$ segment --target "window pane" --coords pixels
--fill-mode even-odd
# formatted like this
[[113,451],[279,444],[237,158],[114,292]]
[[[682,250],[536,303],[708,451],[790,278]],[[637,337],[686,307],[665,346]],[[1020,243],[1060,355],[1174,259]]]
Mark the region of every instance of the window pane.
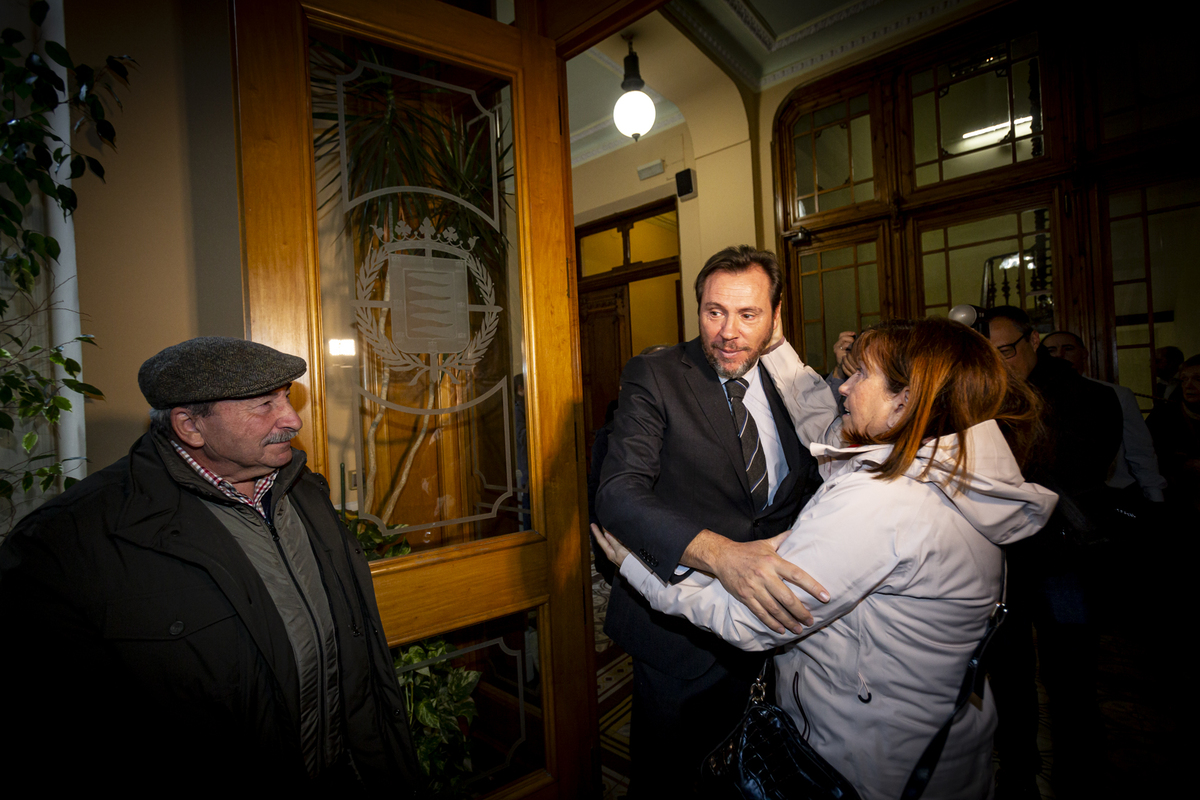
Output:
[[931,93],[914,98],[913,103],[913,120],[914,126],[913,137],[915,162],[919,164],[936,160],[938,155],[935,100],[935,95]]
[[920,237],[922,252],[927,252],[933,250],[944,249],[946,245],[944,229],[937,229],[937,230],[922,232]]
[[870,263],[859,267],[858,283],[859,287],[859,307],[862,312],[876,312],[880,310],[879,297],[879,291],[876,264]]
[[819,319],[822,315],[820,292],[820,279],[818,274],[802,276],[802,313],[804,320]]
[[823,270],[831,270],[854,263],[854,251],[852,247],[846,247],[820,252],[821,266]]
[[1021,226],[1022,231],[1026,234],[1036,231],[1049,231],[1049,215],[1046,209],[1039,209],[1022,212],[1020,216]]
[[[1010,261],[1008,267],[1000,266],[1019,249],[1016,239],[1000,241],[949,251],[951,304],[971,303],[987,307],[1010,304],[1021,305],[1018,283],[1021,279],[1020,271],[1016,264]],[[989,297],[984,294],[985,279],[995,286],[994,299],[988,303]]]
[[1139,280],[1145,278],[1145,244],[1143,236],[1143,218],[1139,216],[1110,223],[1110,240],[1114,281]]
[[803,360],[814,369],[823,374],[827,373],[823,333],[823,327],[821,322],[804,324],[805,337],[804,346],[805,355]]
[[1136,190],[1109,195],[1109,217],[1118,217],[1141,212],[1141,194],[1140,190]]
[[1013,236],[1017,235],[1017,225],[1016,215],[1006,215],[953,226],[946,229],[950,247],[987,240]]
[[847,117],[845,102],[840,102],[819,110],[813,113],[814,126],[819,127]]
[[[507,534],[531,528],[522,369],[525,332],[522,316],[517,181],[511,143],[514,115],[511,86],[496,76],[312,26],[308,53],[318,194],[317,239],[324,334],[331,339],[356,339],[355,355],[328,357],[324,376],[326,430],[331,465],[345,464],[351,496],[343,499],[362,527],[382,537],[370,553],[387,558],[406,540],[413,550],[430,549]],[[602,254],[598,272],[621,263],[619,239],[610,259],[603,236],[586,244],[589,255]]]
[[1038,63],[1036,58],[1014,64],[1012,68],[1015,130],[1016,136],[1023,136],[1028,134],[1041,132],[1041,108],[1040,87],[1038,79]]
[[[1153,388],[1152,358],[1149,347],[1118,349],[1117,354],[1119,384],[1140,395],[1151,395]],[[1154,401],[1147,397],[1137,397],[1138,403],[1143,412],[1150,410]]]
[[677,289],[678,275],[674,273],[629,283],[630,352],[637,354],[651,345],[674,344],[679,341],[679,333],[677,311]]
[[855,182],[873,177],[873,169],[870,124],[870,116],[862,116],[851,120],[851,141],[853,160],[853,174]]
[[818,196],[819,211],[827,211],[849,205],[853,202],[853,189],[849,187],[829,192],[823,193]]
[[853,189],[854,199],[854,203],[862,203],[874,199],[874,181],[867,181],[855,185]]
[[793,128],[793,135],[798,136],[801,134],[808,133],[812,127],[812,114],[805,114],[798,118]]
[[1131,283],[1114,286],[1114,308],[1117,324],[1123,326],[1138,324],[1139,320],[1143,325],[1146,321],[1147,309],[1147,285],[1143,282]]
[[1140,325],[1118,326],[1116,329],[1118,348],[1128,345],[1148,345],[1150,340],[1149,329],[1149,324]]
[[840,125],[818,131],[815,135],[816,178],[818,189],[829,189],[850,183],[849,145],[846,125]]
[[849,115],[852,116],[869,111],[869,98],[867,94],[863,93],[851,99],[849,105]]
[[921,167],[916,168],[916,185],[919,187],[934,183],[939,181],[939,165],[936,163]]
[[1152,211],[1187,204],[1200,202],[1200,181],[1183,181],[1174,183],[1150,187],[1146,189],[1147,210]]
[[676,212],[671,212],[636,221],[632,226],[629,233],[630,239],[631,262],[649,262],[679,256],[678,222]]
[[988,72],[951,86],[946,94],[939,100],[941,133],[940,139],[942,148],[951,155],[993,146],[1010,134],[1009,123],[1008,78]]
[[874,241],[857,245],[857,255],[859,263],[864,263],[875,260],[876,256],[876,245]]
[[924,256],[922,265],[926,304],[940,304],[948,302],[945,262],[945,255],[941,252]]
[[914,75],[911,80],[912,93],[917,94],[927,91],[933,88],[933,74],[931,70]]
[[580,238],[580,253],[582,276],[587,276],[602,273],[622,265],[624,256],[623,247],[623,240],[620,232],[615,229],[611,229]]
[[[1196,265],[1196,255],[1200,250],[1200,207],[1193,207],[1149,216],[1150,259],[1153,309],[1155,316],[1156,338],[1158,338],[1160,323],[1164,312],[1173,312],[1175,324],[1193,332],[1200,332],[1200,271]],[[1182,340],[1200,342],[1200,338],[1187,337]],[[1193,354],[1193,350],[1186,352],[1187,357]]]
[[1003,144],[992,148],[969,153],[943,162],[943,173],[945,181],[971,174],[1012,164],[1012,144]]
[[[855,287],[855,275],[853,269],[842,269],[824,273],[825,329],[827,346],[831,348],[841,331],[858,329],[857,307]],[[837,363],[831,358],[826,363]],[[826,357],[831,357],[832,353],[826,353]]]
[[1030,139],[1019,140],[1014,144],[1017,162],[1026,161],[1044,154],[1044,149],[1043,137],[1038,136]]
[[801,265],[801,270],[803,273],[807,273],[815,271],[819,268],[819,257],[815,254],[810,253],[801,257],[800,261]]
[[796,197],[804,197],[813,194],[814,190],[813,173],[812,138],[808,134],[796,138],[795,142],[796,182]]

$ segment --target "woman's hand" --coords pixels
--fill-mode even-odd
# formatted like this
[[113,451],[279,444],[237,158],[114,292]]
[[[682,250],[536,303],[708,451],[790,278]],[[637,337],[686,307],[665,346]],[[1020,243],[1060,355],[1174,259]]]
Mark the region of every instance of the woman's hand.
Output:
[[609,560],[619,569],[626,556],[630,554],[629,550],[606,530],[603,530],[593,523],[590,527],[601,549]]

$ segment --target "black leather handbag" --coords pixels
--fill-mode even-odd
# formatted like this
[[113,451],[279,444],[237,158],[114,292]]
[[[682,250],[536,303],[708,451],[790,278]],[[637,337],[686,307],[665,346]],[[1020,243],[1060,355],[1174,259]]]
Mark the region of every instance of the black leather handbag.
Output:
[[[799,732],[790,715],[766,699],[766,671],[774,662],[769,657],[752,687],[744,716],[731,733],[701,764],[702,776],[711,786],[723,788],[726,796],[746,800],[859,800],[860,796],[851,784],[808,744],[807,718],[804,733]],[[973,695],[983,696],[984,671],[982,667],[984,652],[994,633],[1006,616],[1007,608],[1003,599],[995,605],[984,635],[969,660],[953,711],[920,757],[901,794],[901,800],[918,800],[929,781],[948,737],[954,719]],[[797,689],[794,675],[793,692]]]
[[754,800],[859,800],[859,795],[844,777],[813,749],[797,729],[789,714],[766,700],[766,671],[773,662],[769,658],[752,686],[744,716],[729,736],[703,762],[701,770],[706,782],[726,785],[728,796]]

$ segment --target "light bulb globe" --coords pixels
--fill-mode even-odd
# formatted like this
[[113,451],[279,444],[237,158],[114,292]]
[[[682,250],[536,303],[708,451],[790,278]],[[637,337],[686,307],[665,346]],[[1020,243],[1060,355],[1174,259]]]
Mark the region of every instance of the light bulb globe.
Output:
[[656,117],[656,113],[653,101],[644,91],[628,91],[621,96],[615,105],[613,115],[614,123],[619,131],[624,135],[637,139],[649,131],[653,125]]

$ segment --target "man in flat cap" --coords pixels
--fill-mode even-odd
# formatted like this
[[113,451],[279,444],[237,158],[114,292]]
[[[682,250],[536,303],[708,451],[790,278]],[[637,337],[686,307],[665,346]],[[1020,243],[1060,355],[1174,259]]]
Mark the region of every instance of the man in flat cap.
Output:
[[151,406],[151,427],[125,458],[84,480],[25,518],[0,549],[0,690],[3,694],[3,728],[13,743],[2,751],[7,781],[24,772],[46,780],[165,788],[184,780],[190,788],[269,786],[297,791],[383,788],[402,797],[416,795],[420,786],[402,693],[396,681],[365,560],[328,501],[328,483],[305,467],[305,455],[288,444],[302,425],[288,398],[291,384],[307,370],[304,360],[253,342],[205,336],[165,349],[142,364],[138,384]]

